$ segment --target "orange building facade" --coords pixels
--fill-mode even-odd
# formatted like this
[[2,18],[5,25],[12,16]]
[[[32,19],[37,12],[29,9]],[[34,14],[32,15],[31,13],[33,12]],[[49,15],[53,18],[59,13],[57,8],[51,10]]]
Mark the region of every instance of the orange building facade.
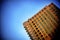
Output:
[[53,36],[54,38],[56,28],[57,28],[59,24],[58,25],[59,21],[58,12],[58,7],[57,7],[52,3],[50,4],[49,5],[45,7],[31,18],[29,19],[27,19],[29,20],[23,23],[24,27],[29,35],[31,39],[32,40],[52,40]]

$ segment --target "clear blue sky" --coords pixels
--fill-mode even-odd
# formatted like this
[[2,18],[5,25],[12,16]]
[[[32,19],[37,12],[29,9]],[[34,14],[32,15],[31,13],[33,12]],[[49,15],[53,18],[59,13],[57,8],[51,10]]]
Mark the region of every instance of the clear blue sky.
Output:
[[59,7],[60,9],[59,1],[53,0],[7,0],[9,1],[5,0],[2,4],[2,11],[1,9],[2,16],[1,14],[2,18],[2,24],[1,22],[2,26],[2,32],[1,30],[3,38],[6,40],[30,40],[30,39],[25,29],[24,30],[23,22],[25,22],[26,21],[34,15],[43,8],[47,5],[51,3],[52,2],[58,6],[56,7]]

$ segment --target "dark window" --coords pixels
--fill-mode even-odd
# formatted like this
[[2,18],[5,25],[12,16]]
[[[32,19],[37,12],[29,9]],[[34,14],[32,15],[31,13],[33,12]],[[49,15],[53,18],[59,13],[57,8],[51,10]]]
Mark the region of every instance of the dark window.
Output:
[[38,39],[40,39],[39,36]]
[[34,31],[35,31],[35,30],[34,29]]
[[51,22],[53,21],[51,20],[50,18]]
[[42,32],[38,33],[41,34],[41,33]]
[[41,13],[41,12],[42,11],[38,12]]
[[40,18],[41,20],[43,19],[41,18]]
[[45,19],[46,21],[46,18]]
[[36,25],[35,26],[36,28]]
[[31,20],[31,19],[30,18],[30,20]]
[[36,32],[35,33],[36,35]]
[[45,14],[46,16],[48,15],[46,14]]
[[32,17],[33,19],[35,18],[33,17]]
[[38,36],[37,34],[36,36]]
[[39,29],[42,30],[42,28]]
[[36,29],[38,29],[37,27]]
[[39,33],[39,30],[38,31]]
[[46,9],[45,7],[44,9]]
[[48,37],[47,35],[46,38]]
[[51,5],[48,6],[51,7]]
[[38,19],[37,17],[36,19]]
[[40,36],[43,37],[43,35]]
[[45,14],[47,13],[45,12],[44,12]]
[[34,15],[35,17],[37,16],[35,15]]
[[35,25],[35,23],[32,24]]
[[43,11],[43,10],[42,9],[42,11]]
[[47,34],[51,37],[53,37],[49,34]]
[[28,21],[29,23],[29,20]]
[[32,22],[33,24],[33,21]]
[[43,37],[42,40],[45,40]]
[[39,13],[36,14],[39,15]]

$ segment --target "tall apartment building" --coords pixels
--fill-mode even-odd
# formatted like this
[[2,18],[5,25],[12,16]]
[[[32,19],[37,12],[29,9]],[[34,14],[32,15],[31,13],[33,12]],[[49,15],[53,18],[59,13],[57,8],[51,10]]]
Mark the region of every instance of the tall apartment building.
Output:
[[53,36],[54,38],[56,28],[58,27],[59,23],[59,16],[58,18],[59,8],[55,6],[57,5],[55,5],[53,3],[49,4],[49,5],[45,7],[31,18],[29,19],[27,19],[29,20],[23,23],[24,27],[28,33],[31,39],[32,40],[52,40]]

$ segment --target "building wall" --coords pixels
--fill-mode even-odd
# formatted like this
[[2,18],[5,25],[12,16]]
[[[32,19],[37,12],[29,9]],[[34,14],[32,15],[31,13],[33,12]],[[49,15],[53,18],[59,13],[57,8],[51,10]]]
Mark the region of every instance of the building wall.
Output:
[[45,7],[31,18],[27,21],[25,23],[24,21],[24,26],[30,36],[31,39],[34,40],[41,40],[39,39],[44,40],[45,39],[46,40],[50,40],[54,37],[55,33],[55,31],[58,26],[59,19],[57,13],[58,15],[57,11],[58,13],[58,8],[52,3],[50,4],[49,5]]

